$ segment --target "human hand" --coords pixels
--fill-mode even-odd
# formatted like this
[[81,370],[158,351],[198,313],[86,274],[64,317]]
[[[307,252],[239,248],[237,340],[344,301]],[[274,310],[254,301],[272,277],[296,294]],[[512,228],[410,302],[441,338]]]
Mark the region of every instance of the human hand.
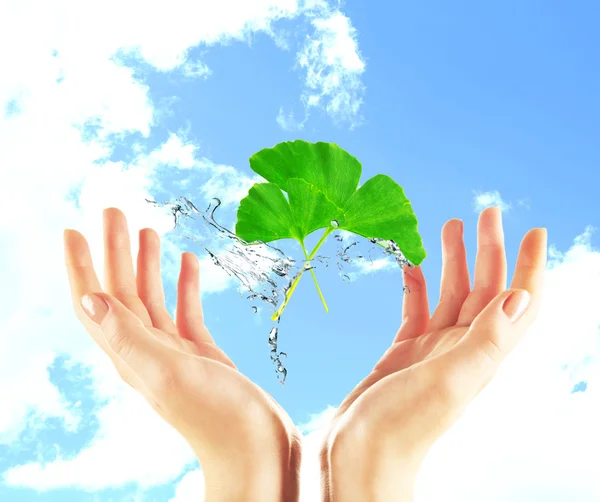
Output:
[[[76,230],[64,230],[65,258],[73,305],[77,317],[94,340],[110,358],[122,379],[141,394],[158,414],[184,437],[197,456],[203,469],[206,486],[206,500],[251,501],[296,501],[298,496],[298,476],[300,465],[300,435],[290,418],[271,396],[239,372],[234,364],[216,344],[205,326],[199,291],[199,265],[194,253],[183,253],[178,286],[176,323],[166,309],[160,269],[160,238],[153,229],[141,229],[137,266],[137,278],[134,274],[126,217],[119,209],[108,208],[104,215],[105,294],[95,273],[86,239]],[[80,309],[80,301],[86,293],[98,293],[111,307],[98,326]]]
[[[492,379],[502,361],[513,349],[536,318],[540,307],[546,259],[547,231],[543,228],[529,231],[522,241],[510,290],[505,291],[507,270],[500,208],[488,208],[480,214],[474,288],[471,292],[461,220],[449,220],[442,229],[443,262],[440,301],[430,320],[425,280],[420,267],[404,269],[405,283],[411,291],[404,296],[402,324],[392,344],[370,373],[346,398],[337,410],[321,450],[322,487],[325,502],[366,500],[373,501],[412,500],[413,485],[420,465],[434,442],[458,420],[465,408]],[[532,301],[523,315],[511,321],[501,307],[516,289],[529,292]]]

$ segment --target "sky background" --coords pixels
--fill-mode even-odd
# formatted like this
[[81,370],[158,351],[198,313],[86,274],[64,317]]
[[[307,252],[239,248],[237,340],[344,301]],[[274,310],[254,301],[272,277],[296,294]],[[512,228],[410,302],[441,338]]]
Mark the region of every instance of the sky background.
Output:
[[[428,256],[423,265],[432,313],[439,297],[442,225],[451,218],[463,219],[471,279],[475,260],[477,215],[492,204],[502,207],[510,284],[520,241],[529,228],[548,227],[549,259],[543,306],[537,322],[457,424],[435,445],[418,475],[415,502],[600,501],[600,254],[597,230],[600,225],[600,65],[599,2],[518,1],[338,2],[322,0],[172,1],[159,7],[142,1],[89,3],[12,0],[0,2],[0,467],[0,501],[183,502],[202,500],[203,474],[188,445],[125,383],[73,314],[63,256],[63,228],[76,228],[88,238],[98,276],[103,278],[102,209],[118,206],[127,216],[135,257],[139,230],[150,226],[161,234],[163,275],[168,309],[174,314],[181,252],[194,251],[200,258],[205,322],[218,343],[246,375],[273,395],[305,433],[302,502],[318,500],[318,468],[315,447],[322,427],[349,391],[369,372],[392,341],[401,320],[402,284],[400,271],[392,261],[377,270],[358,266],[350,284],[331,271],[316,271],[330,311],[325,313],[311,279],[303,278],[281,322],[279,349],[288,353],[286,386],[279,385],[269,355],[270,311],[262,306],[256,315],[237,290],[237,284],[214,266],[201,247],[172,233],[172,218],[143,200],[171,201],[183,195],[203,209],[214,196],[223,200],[218,222],[233,229],[238,202],[259,178],[249,169],[248,158],[258,150],[292,139],[335,142],[363,162],[362,181],[382,172],[395,178],[411,201]],[[321,249],[325,255],[336,252],[332,238]],[[313,234],[306,245],[310,250],[318,238]]]

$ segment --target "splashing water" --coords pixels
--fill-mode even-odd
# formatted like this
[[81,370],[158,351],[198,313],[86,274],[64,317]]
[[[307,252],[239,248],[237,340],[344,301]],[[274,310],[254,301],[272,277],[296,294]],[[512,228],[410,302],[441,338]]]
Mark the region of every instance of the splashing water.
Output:
[[275,364],[277,376],[283,386],[287,375],[287,369],[283,366],[279,357],[283,357],[287,358],[287,354],[285,352],[281,352],[277,353],[278,326],[272,328],[269,334],[269,338],[268,342],[271,347],[271,354],[270,356],[273,363]]
[[[285,298],[288,291],[298,275],[322,265],[327,269],[329,257],[318,255],[308,261],[303,259],[295,260],[275,246],[261,242],[252,246],[215,221],[215,212],[221,204],[221,200],[215,197],[203,213],[187,198],[181,197],[172,202],[158,202],[146,199],[148,203],[168,210],[174,219],[174,230],[184,228],[186,219],[198,220],[192,214],[197,214],[203,227],[199,233],[197,229],[175,233],[200,244],[212,259],[213,263],[239,282],[238,291],[249,293],[246,299],[264,301],[274,312],[280,302],[280,298]],[[351,276],[345,271],[345,265],[366,260],[373,262],[372,254],[375,250],[382,251],[387,256],[393,256],[401,269],[406,265],[410,268],[414,267],[403,255],[395,242],[377,238],[353,240],[347,245],[342,237],[336,233],[333,238],[341,244],[336,254],[336,264],[343,281],[352,282]],[[275,371],[281,384],[285,384],[287,372],[281,361],[281,357],[287,358],[286,352],[277,352],[279,328],[275,326],[270,330],[268,343],[271,348],[270,357],[275,366]],[[350,255],[350,250],[354,251],[367,243],[375,244],[363,254]],[[217,239],[226,241],[225,249],[218,245]],[[331,226],[338,229],[339,223],[335,220],[331,220]],[[410,293],[409,287],[404,286],[403,293]],[[258,313],[258,307],[251,305],[253,312]]]

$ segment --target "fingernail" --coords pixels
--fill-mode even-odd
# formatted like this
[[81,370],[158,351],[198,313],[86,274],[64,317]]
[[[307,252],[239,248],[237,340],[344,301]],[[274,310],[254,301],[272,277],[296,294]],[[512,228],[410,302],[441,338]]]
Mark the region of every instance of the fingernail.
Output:
[[503,304],[503,310],[508,317],[511,323],[515,323],[526,311],[530,304],[531,297],[528,291],[524,290],[517,290],[511,294]]
[[85,294],[81,300],[81,307],[83,311],[90,320],[99,325],[100,325],[102,321],[108,312],[109,308],[106,302],[102,298],[95,294]]

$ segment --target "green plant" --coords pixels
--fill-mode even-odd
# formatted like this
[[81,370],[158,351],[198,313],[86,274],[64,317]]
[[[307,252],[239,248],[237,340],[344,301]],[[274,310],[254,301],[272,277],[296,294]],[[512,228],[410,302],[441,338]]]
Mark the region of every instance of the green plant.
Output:
[[[241,202],[237,212],[236,235],[252,245],[290,238],[297,240],[301,245],[305,258],[310,262],[329,234],[338,228],[369,238],[379,238],[394,241],[408,260],[417,267],[426,256],[418,230],[418,223],[409,201],[404,194],[403,188],[387,175],[379,174],[371,178],[358,188],[362,167],[357,159],[333,143],[313,143],[297,140],[278,144],[274,147],[261,150],[250,158],[251,169],[269,182],[254,184]],[[314,249],[309,253],[304,245],[305,238],[314,231],[324,228],[324,232]],[[280,317],[301,278],[300,273],[290,288],[282,305],[273,316],[273,321]],[[328,308],[312,268],[311,275],[327,312]]]

